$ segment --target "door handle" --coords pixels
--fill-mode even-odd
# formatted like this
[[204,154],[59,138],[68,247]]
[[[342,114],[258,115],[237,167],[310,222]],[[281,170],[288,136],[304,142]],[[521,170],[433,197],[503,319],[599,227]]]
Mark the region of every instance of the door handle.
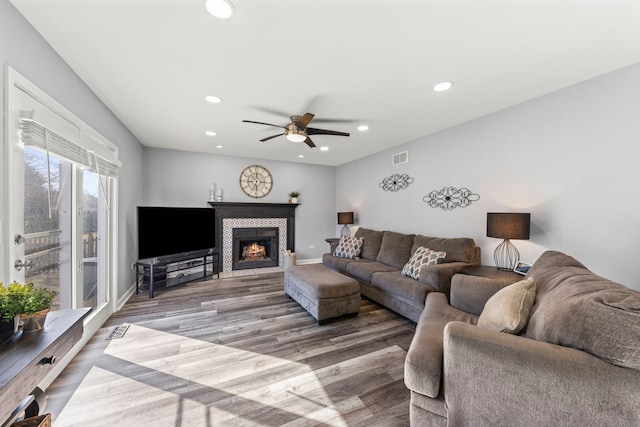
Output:
[[17,259],[14,264],[14,269],[15,267],[16,271],[20,271],[23,267],[26,269],[30,269],[34,266],[32,260],[26,260],[24,263],[21,259]]

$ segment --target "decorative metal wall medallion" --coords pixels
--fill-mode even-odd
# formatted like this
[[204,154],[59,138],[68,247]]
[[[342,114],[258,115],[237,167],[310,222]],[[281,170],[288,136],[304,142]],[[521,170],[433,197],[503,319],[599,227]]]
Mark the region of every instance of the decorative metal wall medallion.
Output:
[[426,196],[423,197],[423,201],[429,204],[433,208],[439,207],[444,210],[451,210],[457,207],[467,207],[472,201],[476,201],[480,199],[480,195],[472,193],[468,188],[462,188],[458,189],[450,186],[451,187],[445,187],[441,190],[435,190],[431,192]]
[[385,191],[389,191],[396,192],[401,189],[405,189],[414,182],[414,178],[411,177],[407,174],[399,174],[395,173],[390,176],[383,179],[379,186]]

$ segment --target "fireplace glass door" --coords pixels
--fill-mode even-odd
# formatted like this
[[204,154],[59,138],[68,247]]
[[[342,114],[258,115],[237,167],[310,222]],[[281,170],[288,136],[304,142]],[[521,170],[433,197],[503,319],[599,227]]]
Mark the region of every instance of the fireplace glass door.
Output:
[[278,236],[279,232],[278,228],[237,228],[233,229],[233,270],[238,270],[252,268],[259,268],[277,266],[279,263],[278,258],[279,254],[278,241]]

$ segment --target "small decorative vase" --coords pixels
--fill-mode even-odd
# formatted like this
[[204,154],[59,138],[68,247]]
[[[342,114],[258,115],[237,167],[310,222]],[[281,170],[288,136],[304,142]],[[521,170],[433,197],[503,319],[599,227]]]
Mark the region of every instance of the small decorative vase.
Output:
[[299,203],[298,202],[298,198],[297,197],[293,197],[290,199],[290,203],[295,204]]
[[19,317],[17,316],[13,319],[8,321],[0,320],[0,346],[7,342],[12,338],[14,334],[18,332],[19,328]]
[[19,316],[22,323],[22,328],[23,332],[29,332],[38,331],[43,329],[47,315],[51,308],[48,308],[41,311],[35,313],[29,314],[20,314]]

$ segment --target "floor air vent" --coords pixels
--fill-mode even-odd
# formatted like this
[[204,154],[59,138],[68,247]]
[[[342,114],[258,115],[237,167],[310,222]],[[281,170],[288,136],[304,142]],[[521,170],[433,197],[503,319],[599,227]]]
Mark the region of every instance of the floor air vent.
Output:
[[404,151],[404,152],[397,153],[392,156],[392,163],[394,166],[399,164],[408,163],[408,151]]
[[108,335],[106,339],[108,340],[112,339],[116,339],[124,337],[130,325],[125,323],[119,326],[114,327],[110,334]]

